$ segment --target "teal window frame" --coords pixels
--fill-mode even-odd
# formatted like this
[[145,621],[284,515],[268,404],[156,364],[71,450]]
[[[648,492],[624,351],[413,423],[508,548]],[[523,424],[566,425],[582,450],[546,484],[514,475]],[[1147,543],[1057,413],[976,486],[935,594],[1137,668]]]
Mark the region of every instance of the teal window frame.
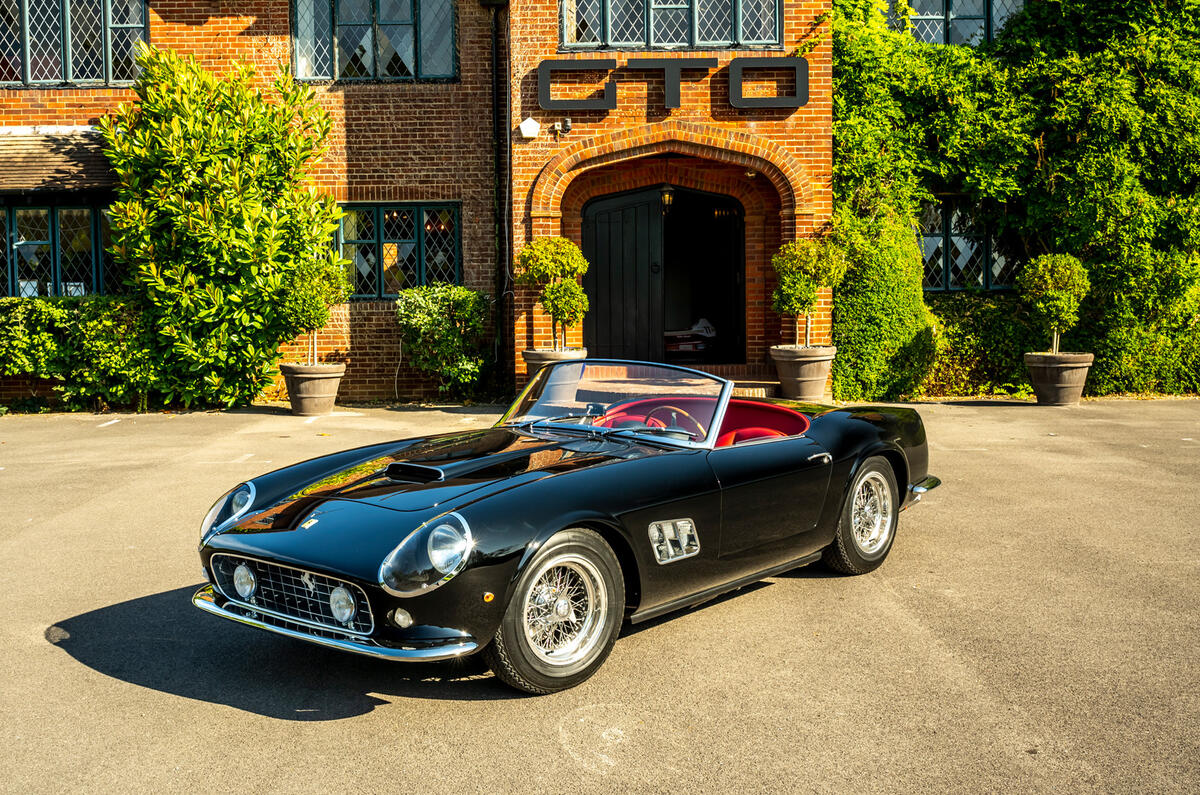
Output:
[[[938,207],[941,221],[939,230],[934,231],[918,226],[917,234],[922,256],[922,284],[925,292],[1004,291],[1013,289],[1013,283],[996,283],[994,272],[997,258],[1004,259],[996,250],[993,231],[985,225],[981,228],[973,222],[965,229],[955,229],[953,223],[956,213],[970,218],[970,214],[960,197],[940,196],[932,203]],[[967,241],[980,251],[982,258],[982,271],[980,281],[976,284],[958,284],[952,277],[953,253],[958,239]],[[927,272],[927,243],[938,240],[940,247],[941,270],[936,281],[932,283]],[[1009,270],[1014,277],[1016,272]]]
[[[83,295],[106,295],[106,276],[111,264],[111,257],[104,247],[106,205],[86,204],[68,201],[60,203],[42,201],[26,204],[0,203],[0,238],[3,242],[0,258],[0,295],[11,297],[76,297],[65,295],[59,215],[64,210],[90,210],[91,256],[91,290]],[[22,296],[20,289],[21,275],[19,271],[20,248],[28,245],[49,245],[51,250],[51,275],[48,293],[35,296]],[[19,210],[41,210],[48,214],[48,240],[22,240],[18,237],[17,216]]]
[[[778,48],[782,42],[783,10],[784,0],[775,0],[774,38],[768,39],[752,39],[743,37],[742,12],[744,0],[727,0],[731,6],[731,28],[733,35],[730,40],[706,40],[698,38],[699,24],[698,18],[700,5],[698,0],[644,0],[642,31],[642,38],[638,40],[614,40],[612,36],[612,13],[610,0],[601,0],[603,8],[600,42],[575,42],[570,40],[568,34],[568,17],[563,0],[559,1],[560,49],[573,51],[578,50],[657,50]],[[655,11],[677,9],[686,5],[689,9],[689,39],[686,44],[670,43],[653,42],[654,16]]]
[[291,0],[289,7],[291,19],[289,28],[292,42],[291,51],[292,73],[298,81],[347,83],[356,82],[457,82],[460,77],[460,62],[458,50],[458,2],[451,2],[450,44],[452,68],[449,73],[425,73],[422,67],[421,24],[421,0],[410,0],[411,22],[395,23],[413,26],[414,69],[412,76],[379,76],[378,49],[380,24],[387,26],[391,21],[380,18],[380,0],[370,0],[373,51],[372,58],[374,75],[361,77],[340,77],[338,38],[338,27],[355,27],[362,23],[343,23],[338,21],[341,0],[328,0],[330,38],[328,43],[331,48],[329,58],[330,74],[301,75],[297,49],[299,17],[297,7],[297,0]]
[[[993,41],[999,30],[995,24],[995,0],[983,0],[983,14],[958,14],[955,9],[957,0],[943,0],[943,9],[941,13],[931,13],[919,14],[914,11],[909,17],[910,29],[916,38],[916,23],[923,21],[940,23],[942,27],[942,41],[929,41],[923,38],[917,38],[925,43],[951,45],[953,21],[960,20],[983,21],[983,39],[973,44],[959,42],[959,46],[976,46],[981,43]],[[895,12],[895,0],[891,1],[890,6],[893,26],[902,27],[902,21]]]
[[103,77],[98,79],[76,78],[73,73],[71,42],[71,0],[58,0],[59,12],[59,57],[61,78],[55,79],[34,79],[31,74],[30,0],[18,0],[17,5],[19,19],[18,48],[21,59],[21,76],[19,80],[6,80],[0,77],[0,88],[72,86],[126,86],[132,84],[136,78],[113,80],[112,51],[114,31],[127,30],[140,30],[142,42],[150,43],[149,14],[149,0],[140,0],[142,24],[125,24],[112,22],[112,0],[101,0],[102,17],[100,24],[103,41]]
[[[453,283],[462,284],[463,277],[462,256],[462,218],[460,202],[424,202],[358,203],[341,203],[342,209],[371,213],[375,232],[371,239],[349,238],[344,237],[344,220],[340,221],[334,237],[334,245],[341,256],[345,245],[371,244],[375,246],[376,258],[374,274],[376,289],[373,293],[352,292],[351,299],[357,301],[381,300],[396,297],[398,293],[385,291],[384,263],[382,253],[384,245],[389,243],[398,244],[412,243],[416,245],[417,284],[412,286],[422,286],[430,283],[426,270],[426,232],[423,221],[426,211],[451,211],[454,221],[454,265],[455,275]],[[414,237],[406,239],[386,237],[383,214],[391,210],[408,210],[414,212]],[[353,289],[355,280],[352,263],[350,276]]]

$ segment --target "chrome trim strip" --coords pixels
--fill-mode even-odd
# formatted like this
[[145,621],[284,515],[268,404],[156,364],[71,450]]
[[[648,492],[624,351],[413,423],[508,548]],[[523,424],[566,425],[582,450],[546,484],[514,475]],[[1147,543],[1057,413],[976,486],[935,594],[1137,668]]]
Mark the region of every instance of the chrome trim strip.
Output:
[[215,603],[212,586],[203,586],[192,598],[193,605],[211,614],[249,626],[265,630],[288,637],[339,650],[387,660],[431,661],[461,657],[477,650],[478,644],[468,641],[449,645],[425,648],[392,648],[371,644],[315,636],[273,625],[233,613]]
[[285,569],[309,573],[356,588],[361,595],[370,619],[370,629],[365,632],[360,632],[348,629],[341,625],[320,623],[311,621],[244,602],[227,594],[220,586],[219,578],[213,575],[213,582],[222,595],[230,602],[250,610],[267,614],[295,623],[314,627],[322,630],[339,632],[362,637],[366,637],[373,632],[375,627],[373,611],[365,590],[357,584],[329,574],[278,563],[273,561],[229,552],[214,552],[210,559],[220,557],[248,560]]

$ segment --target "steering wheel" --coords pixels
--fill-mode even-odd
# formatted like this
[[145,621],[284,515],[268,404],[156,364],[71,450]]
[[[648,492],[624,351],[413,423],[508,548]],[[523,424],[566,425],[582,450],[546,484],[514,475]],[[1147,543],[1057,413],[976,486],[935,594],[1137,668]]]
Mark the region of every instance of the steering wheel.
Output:
[[[664,404],[654,408],[645,415],[645,425],[651,425],[651,420],[655,420],[665,427],[678,427],[685,431],[696,433],[694,438],[702,438],[707,434],[704,426],[692,416],[682,409],[668,404]],[[667,412],[669,423],[656,415]],[[681,419],[689,423],[691,427],[679,424]]]

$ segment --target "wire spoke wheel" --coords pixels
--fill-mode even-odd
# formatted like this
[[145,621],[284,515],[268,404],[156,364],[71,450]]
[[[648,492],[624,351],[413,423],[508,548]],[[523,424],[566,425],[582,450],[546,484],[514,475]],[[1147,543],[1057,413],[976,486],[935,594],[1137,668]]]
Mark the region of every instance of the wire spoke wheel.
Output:
[[602,576],[594,563],[584,556],[572,552],[550,557],[540,565],[525,596],[523,607],[523,630],[533,656],[545,663],[554,666],[573,666],[589,659],[601,645],[606,633],[609,604]]
[[855,545],[862,554],[868,556],[875,554],[888,543],[892,532],[893,518],[891,489],[883,474],[877,471],[871,471],[862,478],[854,494],[851,512],[851,535]]

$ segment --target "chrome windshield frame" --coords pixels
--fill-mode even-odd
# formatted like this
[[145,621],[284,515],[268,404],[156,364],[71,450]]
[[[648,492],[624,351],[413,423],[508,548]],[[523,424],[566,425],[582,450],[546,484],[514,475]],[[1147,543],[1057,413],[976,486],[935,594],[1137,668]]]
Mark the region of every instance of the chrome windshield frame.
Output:
[[[547,365],[534,374],[494,427],[507,427],[526,424],[513,422],[509,420],[515,409],[525,398],[534,385],[534,378],[542,372],[559,366],[579,364],[617,365],[653,367],[674,370],[719,382],[721,386],[710,427],[704,441],[687,440],[651,433],[640,433],[635,429],[623,429],[608,432],[618,438],[633,439],[689,449],[713,449],[735,385],[728,379],[695,369],[672,364],[634,360],[588,358],[558,361]],[[534,421],[532,425],[541,428],[563,428],[572,426],[564,423],[556,423],[552,416]],[[595,426],[579,425],[586,428]]]

